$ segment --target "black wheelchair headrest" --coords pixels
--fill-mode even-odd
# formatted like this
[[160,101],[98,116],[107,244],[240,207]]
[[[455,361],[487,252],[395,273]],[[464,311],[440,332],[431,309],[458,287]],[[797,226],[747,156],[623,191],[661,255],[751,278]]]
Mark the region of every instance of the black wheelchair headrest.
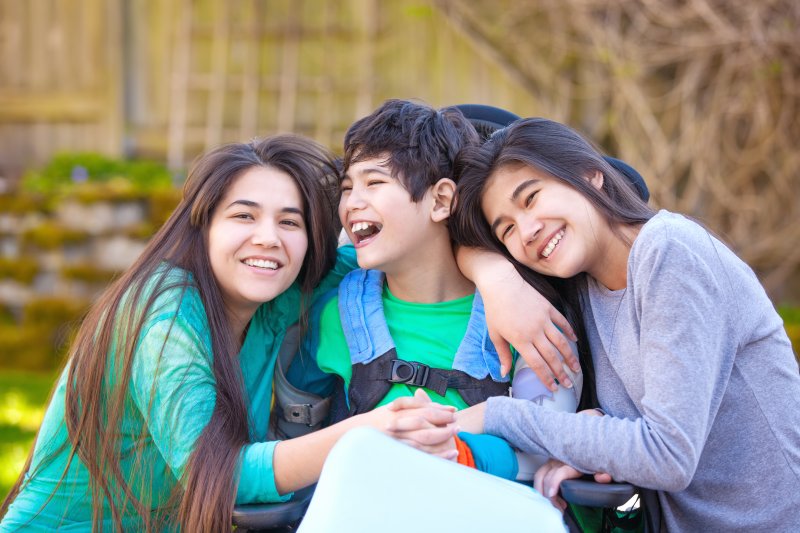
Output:
[[[455,106],[475,127],[484,142],[496,131],[509,125],[521,117],[506,110],[488,105],[476,104],[461,104]],[[649,190],[641,174],[622,160],[608,156],[604,156],[605,160],[628,179],[642,199],[646,202],[649,200]]]

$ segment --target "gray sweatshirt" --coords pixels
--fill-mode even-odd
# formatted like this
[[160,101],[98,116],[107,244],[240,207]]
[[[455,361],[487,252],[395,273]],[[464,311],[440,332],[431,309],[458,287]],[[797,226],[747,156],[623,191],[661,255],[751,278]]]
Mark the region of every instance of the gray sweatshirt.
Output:
[[643,226],[632,247],[627,268],[627,288],[612,292],[591,279],[581,300],[595,370],[599,403],[609,416],[600,417],[554,412],[521,400],[494,397],[488,401],[485,417],[485,431],[505,438],[526,452],[551,455],[582,471],[610,473],[614,479],[657,490],[664,524],[668,531],[796,531],[800,526],[800,372],[781,320],[751,269],[701,226],[680,215],[662,211]]

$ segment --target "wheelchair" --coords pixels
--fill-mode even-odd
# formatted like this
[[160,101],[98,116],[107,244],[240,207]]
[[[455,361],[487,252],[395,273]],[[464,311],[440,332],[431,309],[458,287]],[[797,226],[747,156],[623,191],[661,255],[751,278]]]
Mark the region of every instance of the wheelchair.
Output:
[[[637,527],[648,533],[658,533],[660,528],[656,496],[652,491],[645,491],[626,483],[596,483],[589,475],[582,479],[567,480],[561,484],[560,495],[568,503],[583,507],[596,508],[601,515],[602,531],[611,531],[616,527]],[[296,491],[290,501],[279,503],[236,505],[233,514],[233,524],[238,531],[285,533],[295,531],[302,519],[313,497],[315,485]],[[520,117],[506,110],[491,106],[478,104],[462,104],[456,106],[475,127],[484,142],[489,139],[494,132],[509,125]],[[274,417],[272,434],[278,438],[289,438],[297,436],[296,424],[282,425],[279,420],[303,421],[308,431],[320,428],[322,423],[319,414],[312,412],[312,403],[304,403],[300,400],[281,416]],[[279,354],[275,372],[276,386],[291,387],[281,369],[287,369],[299,346],[300,339],[296,327],[289,330]],[[607,161],[627,178],[636,191],[645,201],[649,201],[649,191],[643,178],[633,167],[618,159],[606,157]],[[616,513],[617,509],[637,499],[644,507],[636,518],[627,518],[624,513]],[[570,532],[583,532],[579,521],[568,512],[565,516],[565,524]]]

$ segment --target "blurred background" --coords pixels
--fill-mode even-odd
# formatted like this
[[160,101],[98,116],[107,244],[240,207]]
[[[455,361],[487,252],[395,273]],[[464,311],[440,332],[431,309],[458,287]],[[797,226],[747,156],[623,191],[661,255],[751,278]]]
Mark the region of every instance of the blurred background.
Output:
[[222,143],[282,132],[305,133],[340,153],[343,134],[352,121],[367,114],[387,98],[417,98],[435,106],[479,102],[505,108],[520,115],[549,117],[579,129],[607,152],[632,164],[646,177],[653,205],[694,215],[729,243],[756,271],[783,317],[797,349],[800,338],[800,150],[800,3],[795,0],[201,0],[0,0],[0,494],[4,494],[20,469],[39,424],[50,387],[80,315],[113,276],[130,264],[176,203],[187,166],[198,153]]

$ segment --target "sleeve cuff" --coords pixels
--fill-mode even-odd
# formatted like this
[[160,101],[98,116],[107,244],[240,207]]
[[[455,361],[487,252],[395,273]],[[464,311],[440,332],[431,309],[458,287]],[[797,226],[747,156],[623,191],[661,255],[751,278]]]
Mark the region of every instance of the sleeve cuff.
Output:
[[235,504],[286,502],[292,497],[293,493],[279,495],[275,482],[273,464],[274,451],[277,441],[254,443],[243,446],[240,456],[240,473]]

